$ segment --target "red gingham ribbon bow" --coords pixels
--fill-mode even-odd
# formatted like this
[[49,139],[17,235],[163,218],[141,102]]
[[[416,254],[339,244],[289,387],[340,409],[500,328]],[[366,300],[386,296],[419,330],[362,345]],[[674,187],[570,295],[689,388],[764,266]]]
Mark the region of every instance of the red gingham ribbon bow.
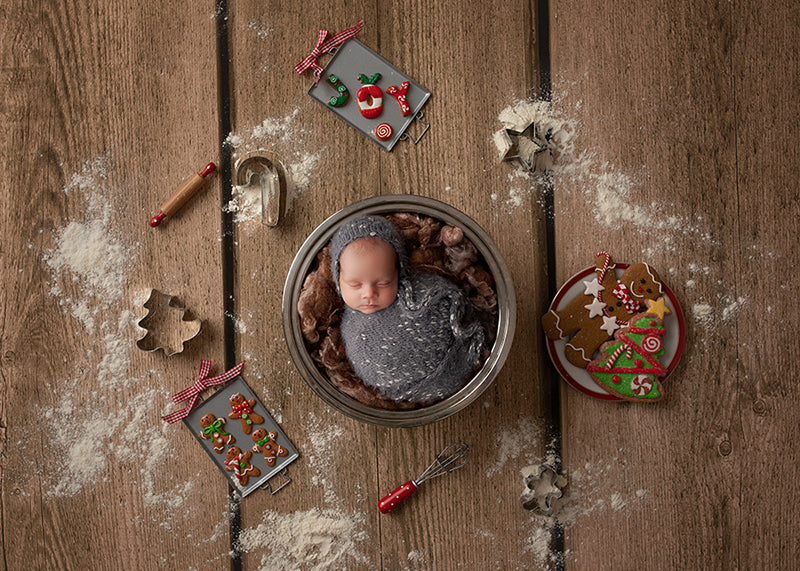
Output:
[[298,74],[302,74],[309,68],[313,68],[314,72],[315,82],[318,83],[323,69],[317,62],[318,57],[332,48],[355,36],[363,29],[364,24],[363,20],[359,20],[358,24],[340,32],[326,40],[328,31],[323,29],[319,30],[317,42],[313,50],[299,63],[293,68]]
[[207,376],[210,371],[211,362],[208,360],[202,360],[199,375],[197,380],[193,385],[174,395],[172,399],[175,404],[179,404],[184,401],[190,401],[185,408],[162,417],[162,419],[171,424],[185,418],[192,410],[200,392],[209,387],[225,383],[239,375],[245,362],[243,361],[223,374],[209,378]]

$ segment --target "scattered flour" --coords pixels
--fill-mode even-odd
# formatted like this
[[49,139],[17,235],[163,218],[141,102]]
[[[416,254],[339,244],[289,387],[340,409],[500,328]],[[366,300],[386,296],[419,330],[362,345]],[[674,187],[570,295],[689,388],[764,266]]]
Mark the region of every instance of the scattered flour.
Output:
[[[508,211],[523,207],[532,193],[538,193],[540,206],[544,206],[541,196],[544,181],[566,182],[578,188],[594,206],[595,219],[605,227],[614,228],[629,225],[643,233],[661,230],[667,231],[662,240],[645,253],[651,256],[659,249],[676,250],[675,235],[687,235],[712,243],[712,236],[702,228],[703,216],[696,216],[693,221],[673,213],[674,205],[665,203],[637,204],[636,191],[639,186],[637,177],[619,170],[612,164],[598,158],[600,151],[579,149],[577,144],[579,122],[560,110],[561,101],[557,98],[552,102],[537,100],[518,100],[500,112],[498,119],[504,129],[521,130],[533,121],[541,134],[549,133],[553,161],[537,164],[537,169],[532,175],[517,164],[509,175],[508,197],[503,204]],[[501,129],[495,133],[493,139],[499,154],[506,152]],[[496,202],[500,197],[491,196]]]
[[421,563],[425,562],[426,558],[425,552],[420,550],[414,550],[409,552],[407,556],[407,560],[411,563]]
[[735,298],[729,295],[719,294],[716,306],[701,300],[692,305],[691,311],[697,323],[703,326],[707,329],[714,329],[719,323],[728,321],[734,317],[742,306],[747,303],[747,298],[742,296]]
[[334,505],[337,500],[332,484],[328,479],[329,474],[335,473],[335,467],[332,460],[336,456],[333,452],[333,447],[344,435],[344,429],[340,426],[329,421],[323,422],[311,411],[308,415],[308,422],[306,429],[311,451],[307,456],[309,465],[314,467],[316,473],[312,478],[312,485],[323,485],[325,502],[330,505]]
[[[613,459],[598,463],[589,462],[567,474],[567,481],[562,498],[552,500],[551,504],[555,511],[554,516],[545,516],[536,511],[531,511],[525,529],[525,538],[521,546],[521,553],[530,554],[535,568],[548,569],[561,567],[569,561],[572,552],[554,549],[555,534],[561,529],[568,535],[569,530],[583,517],[606,510],[621,512],[644,500],[649,492],[644,489],[629,492],[615,487],[619,481],[619,472],[627,467],[627,461],[618,454]],[[486,477],[494,477],[514,466],[522,465],[519,469],[523,491],[527,491],[525,484],[527,474],[538,472],[539,465],[557,466],[562,465],[556,447],[557,439],[552,439],[546,447],[543,458],[539,453],[543,431],[532,419],[521,417],[514,426],[501,431],[497,449],[497,461],[486,470]],[[477,527],[473,534],[476,541],[483,540],[493,541],[495,537],[492,531]],[[518,497],[513,500],[519,502]]]
[[500,472],[505,465],[509,460],[516,459],[525,454],[530,454],[530,450],[534,449],[536,441],[539,439],[541,431],[537,425],[530,419],[526,418],[520,418],[514,428],[505,430],[501,433],[498,445],[497,459],[494,465],[490,466],[486,471],[486,476],[490,477]]
[[254,528],[242,530],[237,548],[246,553],[267,550],[261,559],[259,569],[266,571],[293,571],[301,568],[316,571],[347,568],[354,563],[366,563],[366,558],[358,551],[358,544],[368,538],[364,530],[365,516],[361,514],[348,515],[340,510],[312,508],[308,510],[284,514],[269,510],[264,513],[262,522]]
[[[63,227],[53,230],[54,246],[42,258],[50,273],[50,293],[64,310],[80,324],[89,347],[84,355],[75,355],[72,372],[67,371],[67,378],[47,383],[53,395],[53,404],[39,407],[38,413],[48,420],[44,429],[54,459],[49,464],[53,469],[41,474],[47,482],[47,497],[51,500],[76,496],[94,484],[107,481],[114,465],[126,465],[139,472],[138,482],[145,507],[160,524],[169,525],[175,509],[202,493],[194,478],[186,478],[171,489],[165,489],[161,477],[175,445],[167,436],[177,434],[158,419],[159,409],[169,400],[165,391],[146,387],[162,383],[142,383],[143,376],[133,377],[130,372],[137,317],[131,309],[144,303],[149,290],[130,291],[129,276],[137,257],[137,235],[122,235],[115,220],[117,196],[122,192],[111,182],[112,160],[102,157],[85,163],[80,171],[73,175],[63,192],[83,202],[80,219],[65,221]],[[144,377],[153,377],[157,373],[149,372]]]
[[[274,162],[280,162],[285,170],[287,185],[285,201],[285,213],[290,212],[295,202],[301,198],[303,193],[314,182],[314,174],[324,153],[324,149],[308,150],[305,139],[308,133],[302,125],[300,107],[296,107],[284,117],[270,117],[265,119],[246,133],[230,133],[225,142],[233,149],[235,162],[259,152]],[[227,212],[233,213],[235,222],[239,224],[247,224],[261,220],[262,214],[261,186],[257,177],[252,179],[250,184],[234,186],[231,200],[222,208]]]

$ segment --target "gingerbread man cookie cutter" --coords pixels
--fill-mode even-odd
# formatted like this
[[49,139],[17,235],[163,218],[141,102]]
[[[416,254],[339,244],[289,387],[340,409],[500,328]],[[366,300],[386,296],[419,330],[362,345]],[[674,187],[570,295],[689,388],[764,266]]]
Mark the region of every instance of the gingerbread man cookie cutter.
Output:
[[554,515],[553,500],[560,499],[563,495],[563,490],[567,484],[567,478],[553,466],[548,463],[523,469],[523,479],[525,487],[521,495],[522,504],[525,509],[537,511],[546,516]]
[[138,326],[145,330],[145,334],[136,341],[136,346],[143,351],[148,352],[163,350],[166,357],[182,352],[185,344],[200,333],[202,324],[201,319],[186,319],[187,310],[176,303],[174,297],[156,289],[151,289],[150,295],[142,306],[147,310],[147,314],[137,322]]

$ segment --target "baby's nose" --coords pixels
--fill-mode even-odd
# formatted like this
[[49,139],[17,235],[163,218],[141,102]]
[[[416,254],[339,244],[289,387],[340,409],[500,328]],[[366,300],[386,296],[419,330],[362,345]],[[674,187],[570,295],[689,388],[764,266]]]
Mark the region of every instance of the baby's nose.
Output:
[[367,284],[362,287],[362,296],[367,299],[372,298],[375,294],[375,288],[372,284]]

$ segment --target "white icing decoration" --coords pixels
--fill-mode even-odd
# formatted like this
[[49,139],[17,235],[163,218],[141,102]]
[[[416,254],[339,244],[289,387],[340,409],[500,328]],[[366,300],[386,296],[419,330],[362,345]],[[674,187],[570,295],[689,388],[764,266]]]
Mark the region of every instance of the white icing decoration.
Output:
[[644,263],[645,267],[653,282],[658,285],[659,289],[659,293],[663,293],[662,283],[655,279],[655,278],[648,264]]
[[598,299],[596,298],[591,302],[593,303],[584,306],[589,312],[589,319],[603,314],[603,310],[606,306],[606,304]]
[[596,277],[590,282],[585,281],[583,282],[586,288],[583,295],[590,295],[596,298],[600,295],[598,294],[605,289],[599,282]]
[[563,338],[564,337],[564,333],[562,329],[561,329],[559,325],[560,321],[560,317],[554,310],[550,310],[551,313],[556,316],[556,321],[555,326],[559,333],[559,338]]
[[570,343],[566,343],[565,347],[569,347],[573,349],[575,351],[580,353],[582,358],[587,362],[589,362],[592,360],[586,357],[584,349],[576,347]]
[[604,322],[600,329],[606,331],[609,336],[612,336],[615,330],[619,329],[620,325],[617,324],[617,320],[616,316],[610,317],[603,316],[603,320]]

